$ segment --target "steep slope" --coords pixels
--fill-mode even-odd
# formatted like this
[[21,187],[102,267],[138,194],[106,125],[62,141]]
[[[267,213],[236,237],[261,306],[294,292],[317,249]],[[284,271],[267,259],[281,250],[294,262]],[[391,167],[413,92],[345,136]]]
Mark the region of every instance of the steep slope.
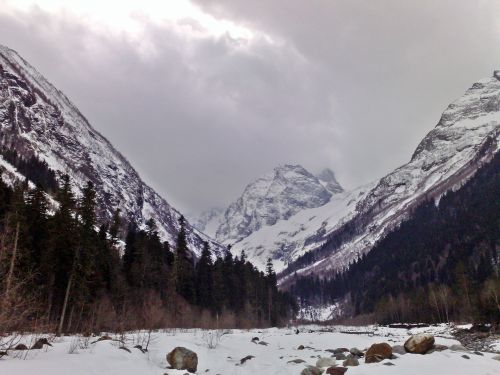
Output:
[[208,210],[204,211],[200,214],[194,214],[190,216],[190,221],[195,228],[209,236],[215,239],[216,232],[218,228],[222,223],[224,216],[225,208],[215,207]]
[[328,234],[326,244],[296,260],[282,275],[282,282],[286,282],[286,275],[296,271],[303,274],[314,273],[320,274],[337,270],[347,266],[350,262],[369,250],[392,229],[396,227],[421,202],[431,198],[438,199],[446,191],[460,186],[472,176],[483,163],[491,159],[499,148],[500,126],[500,71],[495,71],[493,76],[475,83],[463,96],[448,106],[437,125],[420,143],[409,162],[381,179],[371,191],[356,204],[354,213],[350,214],[349,220],[343,220]]
[[[68,173],[78,192],[89,179],[96,187],[100,206],[105,208],[98,214],[101,220],[108,220],[116,209],[120,208],[123,216],[141,225],[150,217],[156,221],[161,237],[170,242],[174,241],[179,228],[180,213],[169,205],[164,199],[142,181],[139,175],[125,158],[101,135],[93,128],[75,106],[65,95],[46,80],[41,74],[14,51],[6,47],[0,46],[0,122],[1,134],[0,143],[2,147],[14,149],[20,154],[26,157],[34,155],[47,162],[50,168],[60,173]],[[213,250],[220,250],[219,245],[187,224],[189,248],[197,253],[203,240],[211,241]]]
[[317,177],[324,187],[328,190],[333,194],[342,193],[344,190],[342,186],[340,185],[336,179],[334,172],[330,169],[328,168],[324,168],[317,176]]
[[298,212],[305,209],[323,206],[330,200],[332,193],[323,186],[319,179],[299,165],[282,165],[251,183],[246,187],[241,197],[230,205],[224,214],[224,218],[216,233],[216,238],[227,243],[237,242],[263,227],[273,225],[280,220],[286,220]]

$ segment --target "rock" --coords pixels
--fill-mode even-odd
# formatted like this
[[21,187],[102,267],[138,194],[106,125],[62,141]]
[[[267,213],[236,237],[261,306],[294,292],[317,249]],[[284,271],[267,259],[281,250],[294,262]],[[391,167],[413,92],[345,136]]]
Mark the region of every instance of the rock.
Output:
[[318,359],[316,363],[316,367],[320,367],[321,368],[335,366],[336,364],[336,362],[334,358],[326,357],[322,357]]
[[32,347],[31,349],[42,349],[44,345],[53,346],[48,342],[47,338],[39,338]]
[[416,354],[424,354],[428,352],[433,346],[435,341],[434,336],[429,334],[420,334],[411,336],[405,343],[403,347],[407,350],[405,351]]
[[491,358],[494,360],[500,361],[500,355],[497,355]]
[[348,369],[344,367],[331,367],[326,370],[327,375],[328,374],[333,375],[343,375]]
[[256,358],[252,355],[249,355],[245,357],[240,360],[240,363],[243,364],[247,361],[251,359]]
[[261,340],[257,337],[253,337],[251,340],[252,342],[256,342]]
[[454,344],[449,347],[450,350],[455,351],[468,351],[468,349],[462,345],[458,344]]
[[131,353],[130,349],[128,349],[128,348],[124,346],[120,346],[119,349],[126,351],[130,353]]
[[462,355],[462,358],[466,359],[470,359],[471,358],[467,355]]
[[15,350],[28,350],[28,347],[24,344],[21,343],[17,345],[14,349]]
[[112,340],[112,338],[111,337],[107,335],[104,335],[102,336],[98,339],[95,341],[100,342],[98,341]]
[[259,341],[258,343],[259,345],[268,346],[269,344],[267,342],[263,341]]
[[343,353],[337,353],[339,354],[335,354],[335,356],[334,356],[336,360],[343,360],[347,359],[347,356]]
[[355,348],[352,348],[348,351],[353,355],[354,355],[358,357],[363,357],[363,355],[364,355],[362,351],[357,348],[353,347]]
[[395,366],[395,364],[391,362],[386,362],[384,363],[383,364],[383,365],[388,366]]
[[351,358],[347,358],[343,363],[344,368],[345,367],[352,366],[358,366],[359,364],[359,363],[358,359],[354,357],[349,357]]
[[288,363],[292,363],[297,364],[303,363],[307,362],[301,359],[294,359],[287,362]]
[[399,358],[399,356],[398,356],[393,353],[390,358],[390,359],[394,360]]
[[142,346],[143,345],[137,345],[133,347],[139,350],[143,353],[147,352],[147,349],[143,349]]
[[304,350],[305,349],[304,345],[300,345],[297,349],[298,350]]
[[484,356],[484,354],[478,351],[474,351],[473,354],[481,356]]
[[401,355],[403,355],[407,353],[404,347],[405,346],[399,345],[395,345],[393,346],[392,347],[392,352]]
[[349,349],[345,348],[337,348],[333,350],[333,354],[338,354],[342,353],[349,352]]
[[372,345],[368,350],[365,355],[365,363],[375,363],[380,362],[385,359],[390,359],[392,355],[392,348],[389,344],[385,343],[378,343]]
[[173,369],[182,370],[187,370],[190,372],[197,372],[198,358],[196,353],[190,350],[183,347],[177,347],[173,350],[167,354],[167,360],[170,365]]
[[323,370],[317,367],[313,366],[309,366],[302,370],[301,375],[321,375],[323,372]]

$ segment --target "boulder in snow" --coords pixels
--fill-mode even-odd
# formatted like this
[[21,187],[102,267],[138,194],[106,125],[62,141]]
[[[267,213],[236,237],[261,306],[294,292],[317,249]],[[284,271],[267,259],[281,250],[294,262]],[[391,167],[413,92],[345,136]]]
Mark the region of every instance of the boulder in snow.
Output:
[[392,349],[390,345],[386,343],[378,343],[372,345],[368,350],[365,355],[365,363],[375,363],[380,362],[385,359],[390,359],[392,356]]
[[435,340],[433,335],[429,334],[420,334],[411,336],[405,343],[404,346],[406,351],[410,353],[419,354],[424,354],[428,352],[434,345]]
[[187,370],[190,372],[197,372],[198,358],[196,353],[190,350],[183,347],[177,347],[173,350],[167,354],[167,360],[173,369],[182,370]]

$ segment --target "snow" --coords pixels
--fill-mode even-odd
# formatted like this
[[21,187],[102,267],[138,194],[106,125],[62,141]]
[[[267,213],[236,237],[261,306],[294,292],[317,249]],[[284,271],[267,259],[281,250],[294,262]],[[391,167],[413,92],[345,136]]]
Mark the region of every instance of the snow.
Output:
[[[319,357],[330,357],[331,353],[324,351],[340,347],[366,349],[373,343],[386,342],[392,345],[403,344],[409,334],[408,330],[374,326],[354,327],[336,326],[332,327],[302,326],[299,334],[295,334],[295,328],[255,330],[234,330],[223,336],[216,349],[208,349],[206,339],[206,332],[199,330],[179,330],[153,333],[148,353],[143,353],[133,347],[141,337],[141,333],[126,333],[126,345],[132,353],[119,349],[120,344],[116,341],[85,342],[97,339],[88,340],[74,336],[55,338],[53,346],[39,351],[14,352],[0,360],[0,370],[1,374],[74,375],[135,375],[139,374],[164,375],[182,375],[188,371],[168,369],[165,355],[176,346],[182,346],[196,352],[198,356],[198,374],[251,375],[276,375],[299,374],[306,365],[314,365]],[[384,366],[388,360],[374,364],[366,364],[361,359],[359,367],[350,367],[347,373],[354,375],[402,374],[409,375],[441,375],[445,374],[462,375],[491,375],[500,374],[500,363],[492,358],[494,353],[486,353],[482,356],[466,352],[470,359],[461,358],[464,352],[445,351],[424,355],[407,354],[390,361],[396,366]],[[436,333],[436,344],[449,345],[459,342],[441,333],[451,330],[447,325],[417,330]],[[267,342],[267,346],[251,343],[253,336]],[[294,359],[303,359],[307,364],[295,364],[287,362]],[[241,365],[239,360],[249,355],[256,356]],[[305,346],[305,350],[297,350],[300,344]],[[16,354],[21,358],[12,358]]]

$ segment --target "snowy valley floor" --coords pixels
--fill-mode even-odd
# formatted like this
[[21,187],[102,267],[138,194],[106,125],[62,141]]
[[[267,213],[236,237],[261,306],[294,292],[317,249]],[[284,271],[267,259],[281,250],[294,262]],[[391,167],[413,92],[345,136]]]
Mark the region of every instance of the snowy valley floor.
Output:
[[[54,338],[51,342],[53,347],[45,346],[43,350],[13,351],[0,360],[0,375],[32,374],[41,375],[137,375],[142,374],[167,375],[182,375],[188,372],[169,369],[165,357],[174,347],[182,346],[196,352],[198,356],[198,374],[219,375],[242,374],[261,375],[300,374],[307,364],[314,365],[318,357],[331,357],[326,350],[340,347],[365,349],[374,343],[386,342],[392,345],[403,344],[410,334],[428,332],[435,335],[437,344],[450,345],[459,343],[452,338],[450,327],[442,325],[436,327],[422,328],[410,330],[371,326],[359,327],[336,326],[332,327],[302,326],[299,334],[294,334],[294,329],[234,330],[224,335],[215,350],[207,348],[207,333],[199,330],[160,332],[153,333],[148,353],[143,353],[133,347],[142,336],[136,333],[126,334],[126,345],[130,352],[119,348],[119,342],[107,340],[93,343],[97,338],[87,340],[73,336]],[[367,365],[362,358],[358,367],[349,367],[347,375],[376,375],[380,374],[419,375],[489,375],[500,374],[500,361],[492,359],[494,353],[475,354],[447,350],[425,355],[404,354],[395,359]],[[255,336],[268,345],[262,345],[250,342]],[[302,359],[307,363],[296,364],[287,362],[296,359]],[[249,355],[255,356],[241,365],[240,360]],[[499,342],[491,346],[491,351],[500,350]],[[385,362],[392,362],[395,366],[386,366]],[[301,345],[305,346],[305,350],[296,350]],[[462,358],[465,353],[470,359]]]

